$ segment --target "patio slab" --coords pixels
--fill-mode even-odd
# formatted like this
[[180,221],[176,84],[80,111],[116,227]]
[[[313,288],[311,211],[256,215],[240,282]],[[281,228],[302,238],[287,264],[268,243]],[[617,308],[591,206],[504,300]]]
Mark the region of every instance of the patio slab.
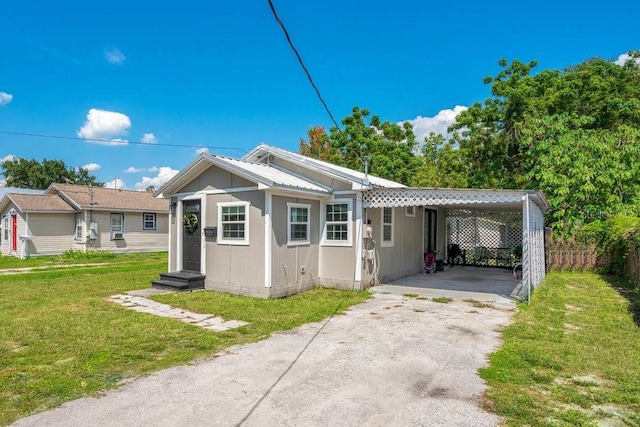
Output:
[[439,297],[447,297],[457,300],[472,299],[483,302],[510,305],[515,305],[515,299],[511,295],[520,282],[513,277],[512,271],[507,269],[467,266],[457,266],[432,274],[417,274],[371,288],[374,293],[387,293],[399,295],[411,293],[430,298]]

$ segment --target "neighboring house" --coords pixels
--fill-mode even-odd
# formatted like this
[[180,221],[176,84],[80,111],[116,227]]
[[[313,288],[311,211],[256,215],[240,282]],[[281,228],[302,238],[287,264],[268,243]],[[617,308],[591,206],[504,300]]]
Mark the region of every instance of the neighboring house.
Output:
[[205,154],[201,155],[158,190],[157,195],[170,200],[169,254],[168,273],[155,285],[180,287],[180,273],[201,277],[205,289],[270,298],[286,296],[320,285],[351,289],[364,289],[380,281],[384,282],[423,271],[425,251],[439,250],[443,259],[446,246],[450,241],[446,227],[447,212],[461,206],[472,211],[492,209],[517,212],[523,225],[520,242],[524,247],[523,274],[528,286],[536,286],[544,274],[543,230],[542,215],[547,205],[541,193],[533,191],[503,190],[459,190],[410,188],[398,183],[262,144],[241,159]]
[[0,199],[0,254],[22,257],[59,254],[70,249],[85,251],[90,249],[118,252],[146,252],[167,250],[168,234],[168,201],[154,198],[149,192],[120,190],[74,184],[53,184],[42,194],[18,194],[10,191]]

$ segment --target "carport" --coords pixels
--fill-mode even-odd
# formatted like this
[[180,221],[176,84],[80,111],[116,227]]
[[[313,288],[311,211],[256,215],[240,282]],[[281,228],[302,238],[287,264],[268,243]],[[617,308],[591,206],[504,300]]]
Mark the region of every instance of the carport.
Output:
[[[541,282],[545,274],[544,237],[544,214],[548,209],[548,205],[541,191],[524,190],[463,189],[419,188],[394,188],[374,189],[363,193],[363,208],[406,207],[413,206],[424,210],[435,209],[444,213],[444,234],[438,247],[446,247],[450,244],[457,244],[464,255],[464,266],[458,266],[433,276],[431,283],[440,282],[439,287],[447,286],[445,278],[448,272],[451,279],[456,267],[469,273],[458,277],[457,281],[450,281],[451,286],[468,286],[462,282],[475,283],[470,278],[477,276],[475,282],[480,288],[489,273],[500,276],[510,275],[514,265],[521,265],[522,271],[518,296],[528,299],[532,290]],[[425,236],[430,227],[425,214]],[[414,277],[415,285],[425,281],[419,277]],[[429,246],[425,239],[425,252]],[[446,252],[440,258],[447,259]]]

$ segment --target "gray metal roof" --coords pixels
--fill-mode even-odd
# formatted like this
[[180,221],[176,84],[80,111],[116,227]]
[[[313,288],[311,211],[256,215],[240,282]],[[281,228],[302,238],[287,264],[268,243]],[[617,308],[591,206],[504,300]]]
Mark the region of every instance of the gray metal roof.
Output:
[[218,166],[223,167],[244,176],[249,179],[266,185],[272,187],[296,188],[321,193],[329,194],[332,190],[314,181],[301,177],[266,164],[260,164],[232,158],[208,154],[204,154],[204,156]]
[[365,185],[370,184],[375,187],[388,188],[402,188],[407,187],[402,184],[382,178],[370,175],[366,175],[361,172],[313,158],[304,156],[298,153],[291,152],[265,144],[261,144],[242,158],[244,160],[256,162],[267,154],[271,154],[309,168],[331,174],[344,180],[357,184]]

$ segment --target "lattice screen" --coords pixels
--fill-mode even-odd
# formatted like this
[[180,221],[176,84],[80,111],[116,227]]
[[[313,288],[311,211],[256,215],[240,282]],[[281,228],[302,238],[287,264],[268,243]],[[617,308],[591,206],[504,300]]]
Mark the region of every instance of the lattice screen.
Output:
[[447,244],[452,243],[459,245],[464,254],[464,261],[468,264],[498,266],[512,266],[520,256],[522,241],[522,214],[518,212],[505,212],[483,211],[464,209],[447,209],[446,214],[446,234]]

